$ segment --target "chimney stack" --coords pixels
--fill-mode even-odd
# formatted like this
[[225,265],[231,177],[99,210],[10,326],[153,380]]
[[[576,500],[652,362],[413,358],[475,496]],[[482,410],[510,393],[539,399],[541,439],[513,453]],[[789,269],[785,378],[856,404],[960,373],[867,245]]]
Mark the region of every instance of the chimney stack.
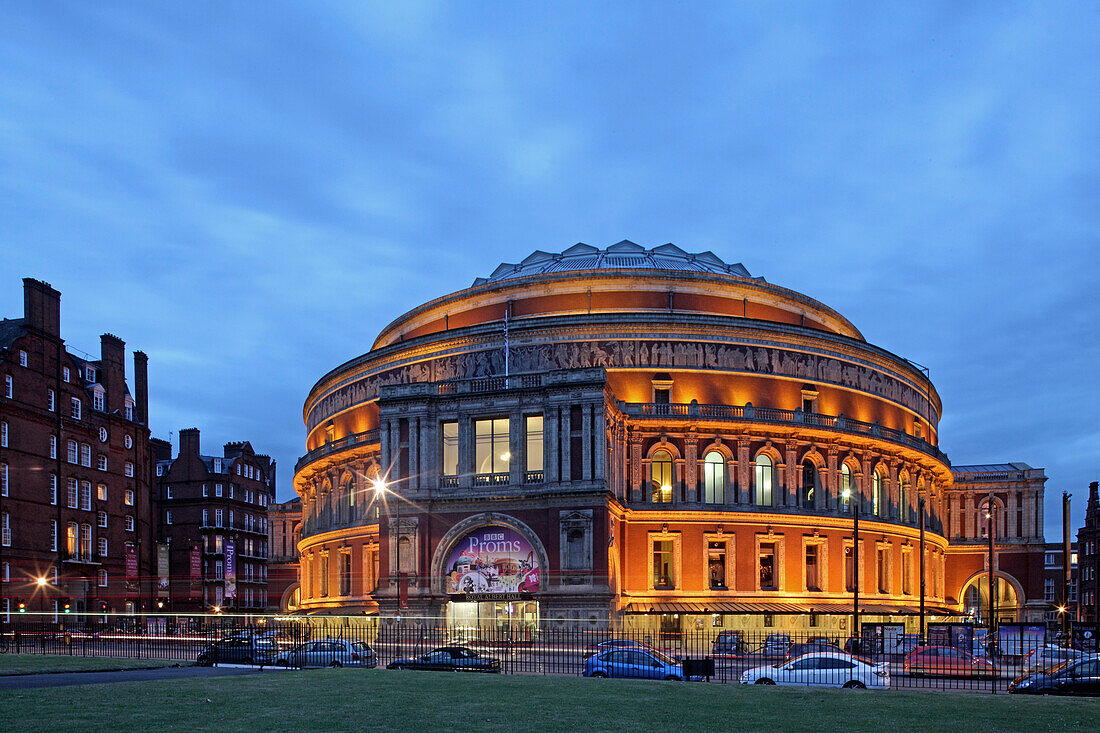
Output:
[[124,408],[125,390],[125,342],[110,333],[101,335],[101,352],[99,381],[106,390],[106,402],[105,406],[108,413],[122,412]]
[[133,354],[135,373],[135,388],[136,394],[134,398],[136,402],[134,418],[140,423],[149,426],[148,403],[148,390],[147,373],[148,357],[144,352],[136,350]]
[[200,431],[196,428],[189,428],[179,430],[179,457],[200,455]]
[[60,339],[60,293],[47,283],[30,278],[24,278],[24,317],[27,327],[42,332],[47,336]]

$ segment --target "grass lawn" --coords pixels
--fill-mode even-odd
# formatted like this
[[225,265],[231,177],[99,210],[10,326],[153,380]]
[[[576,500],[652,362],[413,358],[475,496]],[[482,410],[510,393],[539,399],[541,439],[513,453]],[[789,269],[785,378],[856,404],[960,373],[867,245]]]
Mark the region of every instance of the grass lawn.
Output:
[[144,731],[169,729],[266,731],[295,730],[482,730],[521,733],[586,730],[615,731],[827,731],[934,731],[985,730],[1008,731],[1095,731],[1100,717],[1100,699],[1040,698],[931,691],[880,692],[547,677],[348,670],[323,670],[303,672],[275,672],[236,677],[124,683],[0,692],[0,730],[35,730],[47,719],[52,730]]
[[100,658],[86,658],[78,656],[14,654],[5,653],[0,655],[0,676],[16,674],[65,672],[101,671],[123,669],[137,669],[161,667],[180,663],[171,661],[128,659]]

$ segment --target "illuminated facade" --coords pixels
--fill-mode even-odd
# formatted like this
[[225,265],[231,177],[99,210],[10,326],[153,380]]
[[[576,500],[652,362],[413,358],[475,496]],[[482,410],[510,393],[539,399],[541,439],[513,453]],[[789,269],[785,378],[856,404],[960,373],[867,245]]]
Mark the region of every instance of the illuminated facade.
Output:
[[[947,566],[951,552],[945,524],[954,477],[939,444],[940,400],[927,374],[906,360],[868,343],[845,317],[811,298],[767,282],[709,253],[691,255],[670,244],[649,250],[624,241],[603,251],[580,243],[560,254],[536,252],[517,265],[504,264],[466,289],[416,307],[383,329],[370,351],[323,376],[306,399],[307,453],[296,465],[295,487],[303,502],[301,598],[303,610],[343,609],[444,617],[459,627],[578,620],[671,630],[711,626],[804,624],[842,629],[848,624],[857,553],[862,612],[889,619],[917,612],[920,588],[919,516],[924,516],[926,600],[929,613],[962,613],[961,590]],[[853,508],[859,502],[860,545],[853,545]]]

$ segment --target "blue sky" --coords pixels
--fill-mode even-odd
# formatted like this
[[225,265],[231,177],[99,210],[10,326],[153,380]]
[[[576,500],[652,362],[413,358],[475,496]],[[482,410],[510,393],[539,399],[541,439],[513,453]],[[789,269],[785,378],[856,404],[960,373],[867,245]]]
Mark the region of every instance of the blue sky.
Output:
[[209,453],[228,440],[247,439],[280,462],[279,497],[288,498],[293,463],[304,450],[301,405],[313,381],[342,361],[366,351],[380,327],[404,311],[539,249],[561,250],[580,240],[601,247],[627,238],[649,247],[671,241],[689,251],[708,251],[825,302],[849,317],[872,342],[927,366],[943,398],[942,445],[955,463],[1022,461],[1047,468],[1047,539],[1058,537],[1058,496],[1071,490],[1078,524],[1089,481],[1100,478],[1100,401],[1097,385],[1100,251],[1100,10],[1086,3],[802,3],[402,3],[2,3],[0,15],[0,315],[22,315],[20,276],[44,278],[63,292],[63,333],[72,347],[97,353],[99,333],[110,330],[150,355],[152,429],[159,436],[197,425]]

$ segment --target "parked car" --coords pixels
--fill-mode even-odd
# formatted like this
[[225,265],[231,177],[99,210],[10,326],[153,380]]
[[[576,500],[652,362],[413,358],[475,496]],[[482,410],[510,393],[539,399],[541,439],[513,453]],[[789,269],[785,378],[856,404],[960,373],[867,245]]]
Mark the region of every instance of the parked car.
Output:
[[588,658],[585,662],[584,676],[598,678],[614,677],[619,678],[639,678],[683,681],[685,677],[681,663],[672,657],[654,649],[628,648],[618,648],[609,650]]
[[791,644],[791,640],[789,635],[785,634],[772,633],[767,635],[759,651],[760,655],[767,656],[785,658],[787,651]]
[[740,684],[829,686],[853,689],[874,688],[878,689],[889,688],[890,675],[887,663],[872,664],[839,651],[829,652],[813,652],[784,663],[770,666],[762,666],[742,672]]
[[1088,655],[1080,651],[1051,645],[1034,649],[1026,655],[1022,661],[1022,666],[1025,672],[1033,672],[1059,666],[1068,661],[1079,659]]
[[737,630],[724,630],[719,632],[712,645],[712,656],[721,657],[736,655],[742,655],[746,653],[746,649],[742,632]]
[[1090,656],[1067,661],[1058,666],[1022,676],[1014,680],[1008,687],[1009,693],[1100,696],[1100,658]]
[[224,663],[254,664],[262,666],[273,664],[278,653],[278,648],[274,640],[268,637],[256,636],[235,635],[215,641],[199,654],[196,660],[197,664],[207,666]]
[[436,649],[419,657],[398,659],[387,665],[387,669],[402,670],[459,671],[497,673],[501,672],[501,662],[497,659],[480,655],[475,651],[466,647],[458,646],[449,646]]
[[632,649],[655,650],[655,647],[646,643],[628,639],[611,639],[590,645],[585,652],[585,659],[613,649]]
[[817,652],[841,652],[841,650],[837,645],[830,641],[818,639],[807,643],[793,644],[786,651],[785,659],[789,661],[810,653]]
[[327,667],[337,668],[346,666],[374,668],[377,664],[377,659],[373,650],[365,642],[337,639],[321,639],[302,644],[287,652],[281,653],[276,660],[276,665],[300,668]]
[[917,648],[905,657],[903,667],[905,673],[912,676],[930,675],[935,676],[978,677],[993,677],[997,667],[987,658],[977,656],[955,648],[942,646],[926,646]]

